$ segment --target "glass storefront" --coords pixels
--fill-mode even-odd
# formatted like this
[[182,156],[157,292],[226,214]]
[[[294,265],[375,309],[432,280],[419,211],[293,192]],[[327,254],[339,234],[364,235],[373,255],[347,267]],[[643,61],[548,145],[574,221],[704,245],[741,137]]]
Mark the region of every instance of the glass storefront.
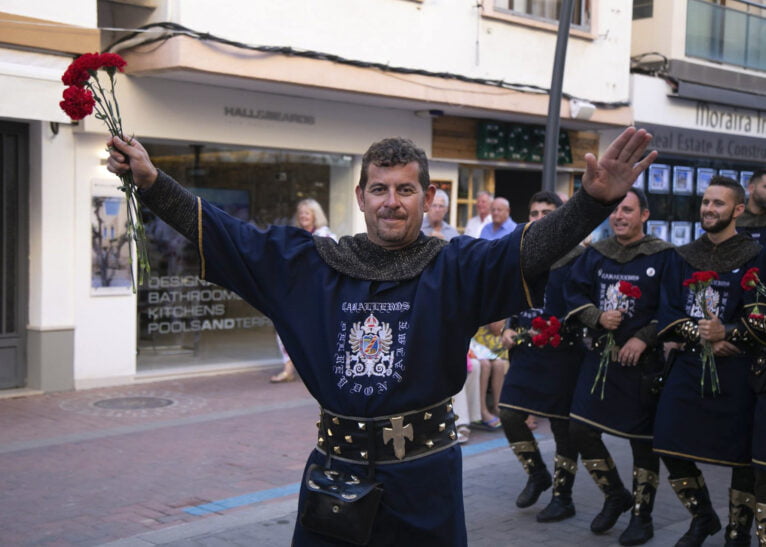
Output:
[[[151,276],[138,290],[138,371],[144,371],[175,367],[235,363],[269,363],[281,362],[272,321],[231,292],[197,279],[199,262],[195,246],[145,208],[143,212],[150,252]],[[333,177],[351,176],[351,161],[349,157],[326,154],[229,147],[214,145],[144,144],[155,164],[190,190],[233,215],[260,227],[275,224],[292,224],[296,202],[306,198],[317,199],[329,217],[330,190]]]

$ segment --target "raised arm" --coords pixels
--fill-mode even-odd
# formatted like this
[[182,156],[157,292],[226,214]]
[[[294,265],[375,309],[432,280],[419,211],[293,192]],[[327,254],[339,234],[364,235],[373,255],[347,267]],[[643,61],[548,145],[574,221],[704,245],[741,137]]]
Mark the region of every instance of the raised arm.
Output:
[[658,156],[654,150],[641,159],[653,137],[644,130],[629,127],[614,140],[600,159],[589,153],[585,156],[586,170],[583,176],[583,187],[566,204],[529,226],[522,244],[521,255],[523,275],[527,279],[532,279],[543,273],[557,260],[582,241],[610,214],[614,207],[626,194],[636,179]]

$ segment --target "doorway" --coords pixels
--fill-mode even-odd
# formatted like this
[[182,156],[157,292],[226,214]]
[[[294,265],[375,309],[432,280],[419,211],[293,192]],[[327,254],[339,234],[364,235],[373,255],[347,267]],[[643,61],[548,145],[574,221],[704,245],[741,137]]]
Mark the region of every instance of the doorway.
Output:
[[23,387],[26,376],[27,271],[27,213],[28,161],[28,127],[23,124],[0,122],[0,389]]

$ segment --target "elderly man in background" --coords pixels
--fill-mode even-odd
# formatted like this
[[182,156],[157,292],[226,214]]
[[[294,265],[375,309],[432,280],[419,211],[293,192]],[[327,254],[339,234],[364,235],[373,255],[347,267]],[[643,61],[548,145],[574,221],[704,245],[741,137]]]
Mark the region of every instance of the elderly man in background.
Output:
[[490,193],[486,191],[478,192],[476,199],[476,207],[477,215],[469,219],[465,227],[464,234],[475,238],[479,238],[482,230],[487,224],[491,222],[490,207],[494,196]]
[[432,202],[428,211],[424,216],[423,223],[421,229],[424,234],[430,236],[439,238],[448,241],[459,235],[458,231],[452,226],[443,220],[449,209],[449,197],[445,190],[437,189]]
[[482,230],[480,236],[481,239],[494,240],[499,239],[511,233],[516,228],[516,224],[510,217],[510,205],[507,199],[502,197],[497,197],[492,202],[490,210],[491,212],[492,222],[486,225]]

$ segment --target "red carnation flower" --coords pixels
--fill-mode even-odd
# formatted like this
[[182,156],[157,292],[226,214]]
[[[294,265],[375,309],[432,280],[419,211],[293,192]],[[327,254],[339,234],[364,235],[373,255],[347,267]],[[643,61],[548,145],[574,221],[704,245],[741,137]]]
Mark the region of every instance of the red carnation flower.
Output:
[[99,58],[100,68],[115,68],[121,71],[123,70],[127,63],[119,54],[113,53],[102,53]]
[[535,346],[540,347],[542,347],[547,343],[548,339],[544,334],[539,334],[532,337],[532,342]]
[[556,333],[549,339],[549,344],[553,347],[555,348],[559,346],[561,342],[561,338],[560,334]]
[[93,95],[90,91],[84,89],[73,85],[65,89],[63,93],[64,100],[60,102],[60,106],[72,120],[79,120],[91,114],[95,105],[95,101]]
[[547,328],[548,324],[541,316],[537,316],[532,320],[531,324],[532,328],[538,331],[543,331]]
[[747,270],[747,271],[743,276],[741,280],[741,287],[746,291],[751,290],[756,287],[759,281],[759,268],[754,267]]

